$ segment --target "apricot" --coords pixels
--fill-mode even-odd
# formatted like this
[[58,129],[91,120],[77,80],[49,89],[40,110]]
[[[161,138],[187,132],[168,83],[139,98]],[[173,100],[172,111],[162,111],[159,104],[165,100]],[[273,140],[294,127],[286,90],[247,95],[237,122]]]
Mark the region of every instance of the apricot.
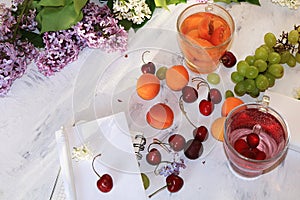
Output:
[[166,72],[166,83],[169,88],[175,91],[178,91],[188,84],[189,80],[189,74],[186,68],[182,65],[177,65],[170,67]]
[[153,128],[160,129],[160,130],[168,128],[173,124],[174,116],[173,110],[167,105],[163,103],[158,103],[154,105],[153,105],[147,113],[146,115],[146,119],[149,125],[153,127]]
[[221,112],[222,116],[225,117],[229,114],[229,112],[235,108],[236,107],[244,103],[240,98],[234,97],[229,97],[225,99],[222,105]]
[[136,88],[137,93],[142,99],[146,100],[150,100],[156,97],[160,90],[160,82],[158,78],[154,75],[149,73],[144,73],[146,74],[142,74],[137,81]]
[[211,127],[211,133],[214,138],[222,142],[224,141],[224,126],[226,118],[227,117],[220,117],[216,119],[215,120],[212,124]]

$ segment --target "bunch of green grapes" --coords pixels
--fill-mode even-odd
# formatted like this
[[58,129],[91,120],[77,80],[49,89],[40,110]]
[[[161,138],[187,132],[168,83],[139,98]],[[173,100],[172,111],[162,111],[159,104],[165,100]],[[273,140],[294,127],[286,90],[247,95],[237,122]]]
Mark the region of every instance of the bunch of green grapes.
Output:
[[231,80],[235,83],[234,89],[235,95],[242,96],[247,94],[254,98],[259,96],[260,92],[263,92],[274,85],[276,79],[280,79],[284,74],[284,69],[283,65],[286,64],[291,67],[295,67],[297,62],[300,63],[300,26],[295,26],[293,30],[287,33],[283,32],[279,39],[276,39],[275,35],[269,32],[264,35],[264,42],[261,46],[256,49],[254,55],[248,55],[245,59],[238,62],[236,67],[236,71],[232,72],[231,76]]

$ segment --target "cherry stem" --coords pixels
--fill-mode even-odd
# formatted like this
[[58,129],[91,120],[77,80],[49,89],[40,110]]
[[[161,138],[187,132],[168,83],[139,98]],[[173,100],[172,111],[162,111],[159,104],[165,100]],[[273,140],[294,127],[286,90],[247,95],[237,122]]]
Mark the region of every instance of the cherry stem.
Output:
[[144,59],[145,52],[146,53],[150,53],[150,51],[148,50],[146,51],[144,51],[142,55],[142,61],[145,65],[146,63]]
[[167,189],[167,185],[164,186],[154,192],[147,197],[150,198],[159,192],[165,189],[166,187]]
[[197,90],[201,87],[199,86],[203,86],[203,85],[207,87],[208,89],[208,100],[210,100],[210,87],[208,83],[204,78],[200,77],[194,77],[193,79],[192,77],[192,82],[196,82],[196,81],[200,82],[197,84]]
[[97,155],[93,158],[92,165],[93,170],[98,177],[101,178],[100,174],[97,173],[94,166],[95,159],[100,156],[102,155],[100,154]]
[[169,153],[171,152],[170,149],[165,145],[170,145],[168,143],[164,143],[158,139],[156,138],[154,138],[152,143],[150,144],[149,145],[147,149],[148,152],[150,152],[150,146],[156,144],[160,145],[161,147]]
[[183,102],[182,98],[183,98],[182,94],[179,100],[179,105],[180,109],[187,120],[194,128],[197,128],[197,126],[193,124],[193,123],[189,118],[186,111],[185,111]]

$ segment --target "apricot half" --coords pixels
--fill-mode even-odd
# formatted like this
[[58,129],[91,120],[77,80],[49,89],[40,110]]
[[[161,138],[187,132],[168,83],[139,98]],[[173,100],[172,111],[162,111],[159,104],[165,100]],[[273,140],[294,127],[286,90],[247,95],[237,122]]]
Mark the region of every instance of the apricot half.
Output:
[[189,74],[186,68],[182,65],[175,65],[171,67],[166,71],[166,83],[169,88],[175,91],[178,91],[188,84],[189,80]]
[[163,103],[158,103],[154,105],[153,105],[147,113],[146,115],[146,119],[149,125],[157,129],[164,129],[168,128],[173,124],[174,116],[173,110],[167,105]]
[[156,97],[160,90],[160,81],[155,75],[148,73],[144,73],[146,74],[142,74],[137,81],[136,88],[137,93],[142,99],[146,100],[150,100]]

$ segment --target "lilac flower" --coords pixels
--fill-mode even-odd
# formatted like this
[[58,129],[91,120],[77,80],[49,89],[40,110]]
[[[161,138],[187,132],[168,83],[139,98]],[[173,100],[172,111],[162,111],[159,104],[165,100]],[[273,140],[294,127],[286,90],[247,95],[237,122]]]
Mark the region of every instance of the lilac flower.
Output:
[[0,96],[5,96],[9,90],[14,80],[15,80],[23,75],[27,67],[25,55],[19,51],[15,48],[16,46],[8,42],[0,42],[0,56],[1,54],[0,61]]
[[97,5],[94,3],[89,3],[84,7],[83,12],[84,16],[81,22],[78,23],[74,28],[79,36],[87,43],[88,47],[93,48],[99,48],[107,52],[113,52],[119,50],[123,52],[127,49],[127,41],[128,35],[124,28],[118,25],[118,21],[114,18],[110,10],[107,5],[101,6]]
[[43,36],[43,41],[45,45],[45,50],[41,51],[38,57],[35,61],[37,65],[40,72],[46,76],[52,75],[56,72],[60,71],[68,64],[78,59],[78,55],[81,50],[86,46],[75,33],[74,29],[69,29],[55,32],[45,32]]
[[170,175],[171,174],[179,175],[180,171],[180,168],[185,169],[186,167],[185,163],[184,165],[184,161],[183,159],[179,159],[179,161],[175,161],[175,159],[171,162],[167,162],[167,164],[160,168],[156,170],[156,173],[160,175],[162,175],[166,177]]

